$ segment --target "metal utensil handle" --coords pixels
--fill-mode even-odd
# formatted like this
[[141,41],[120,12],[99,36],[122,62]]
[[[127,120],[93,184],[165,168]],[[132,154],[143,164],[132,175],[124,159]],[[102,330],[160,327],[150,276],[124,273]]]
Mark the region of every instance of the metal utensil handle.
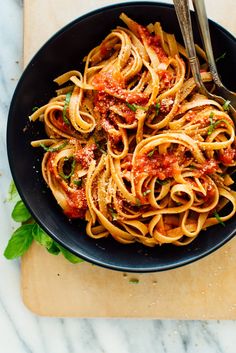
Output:
[[203,43],[205,49],[208,62],[210,71],[212,74],[214,82],[219,86],[223,85],[220,79],[218,74],[217,69],[214,58],[211,42],[209,27],[208,20],[206,12],[205,4],[204,0],[192,0],[195,11],[197,15],[197,19],[199,24],[199,27]]
[[193,77],[198,87],[203,91],[205,91],[205,87],[202,81],[200,73],[199,63],[196,54],[195,45],[194,43],[192,27],[188,0],[173,0],[175,8],[183,38],[189,61]]

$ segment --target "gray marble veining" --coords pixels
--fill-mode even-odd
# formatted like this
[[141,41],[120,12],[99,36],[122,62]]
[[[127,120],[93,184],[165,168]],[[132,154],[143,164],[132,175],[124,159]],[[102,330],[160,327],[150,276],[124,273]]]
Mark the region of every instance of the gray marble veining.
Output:
[[[236,349],[236,321],[189,321],[145,320],[99,319],[67,319],[45,318],[38,317],[28,311],[23,305],[20,294],[19,272],[19,261],[6,261],[0,254],[0,353],[127,353],[144,353],[148,352],[179,353],[234,353]],[[11,204],[6,201],[8,188],[11,178],[7,160],[6,147],[6,128],[8,111],[11,98],[18,79],[22,71],[22,0],[7,0],[1,2],[0,41],[0,155],[0,251],[1,255],[14,226],[10,218]]]

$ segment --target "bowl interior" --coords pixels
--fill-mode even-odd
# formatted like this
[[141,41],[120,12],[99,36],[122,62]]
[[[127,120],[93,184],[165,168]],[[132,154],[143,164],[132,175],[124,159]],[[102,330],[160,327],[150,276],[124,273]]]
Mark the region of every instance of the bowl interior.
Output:
[[[63,214],[49,190],[46,186],[41,175],[41,161],[43,153],[41,149],[33,149],[30,144],[31,140],[46,136],[40,123],[29,124],[28,119],[33,107],[46,103],[54,94],[56,86],[52,81],[55,77],[71,69],[83,70],[82,58],[95,46],[114,28],[122,23],[119,19],[119,15],[123,12],[141,24],[147,24],[151,22],[160,21],[165,31],[175,34],[178,40],[182,42],[179,27],[173,6],[158,3],[138,2],[112,6],[95,11],[76,20],[62,29],[43,46],[28,65],[21,78],[14,94],[9,112],[7,138],[7,146],[10,166],[14,180],[22,198],[40,225],[56,240],[64,246],[82,258],[100,265],[119,270],[143,272],[156,271],[173,268],[196,260],[206,255],[223,244],[233,236],[236,222],[234,218],[230,219],[224,229],[219,225],[212,227],[206,231],[202,231],[195,241],[186,247],[164,246],[149,249],[140,244],[122,245],[110,238],[97,241],[88,237],[85,233],[85,221],[69,221]],[[236,60],[236,50],[235,39],[226,31],[211,21],[210,26],[215,58],[226,52],[225,58],[218,62],[218,69],[226,86],[231,89],[235,89],[235,84],[232,69]],[[193,17],[193,25],[195,33],[195,41],[200,44],[199,36],[195,19]]]

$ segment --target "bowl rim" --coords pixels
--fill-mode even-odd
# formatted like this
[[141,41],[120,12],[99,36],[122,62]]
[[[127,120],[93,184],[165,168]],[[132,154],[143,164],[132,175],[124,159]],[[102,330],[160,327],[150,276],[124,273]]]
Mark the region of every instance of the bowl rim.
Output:
[[[176,263],[160,266],[160,264],[144,266],[134,267],[123,265],[109,264],[102,262],[104,261],[89,256],[84,253],[80,253],[76,250],[67,245],[65,241],[60,239],[57,235],[52,232],[28,205],[25,197],[20,185],[19,185],[14,167],[13,156],[10,147],[11,129],[10,131],[9,123],[12,119],[12,113],[13,107],[20,92],[21,85],[30,68],[39,55],[58,37],[69,30],[78,23],[89,18],[89,17],[111,10],[126,7],[138,6],[143,7],[148,6],[168,8],[173,10],[174,5],[162,2],[144,1],[129,1],[100,7],[91,11],[87,12],[66,24],[58,30],[46,40],[34,54],[25,66],[15,89],[10,103],[7,121],[6,139],[7,143],[7,155],[11,173],[18,192],[22,200],[36,221],[44,231],[58,243],[75,255],[86,261],[102,267],[113,270],[125,272],[142,273],[160,272],[178,268],[190,264],[207,256],[217,250],[234,237],[236,228],[229,232],[228,236],[223,239],[213,246],[199,254],[192,253],[191,257],[184,259],[179,259],[177,265]],[[230,32],[219,24],[209,18],[210,23],[220,30],[236,44],[236,37]]]

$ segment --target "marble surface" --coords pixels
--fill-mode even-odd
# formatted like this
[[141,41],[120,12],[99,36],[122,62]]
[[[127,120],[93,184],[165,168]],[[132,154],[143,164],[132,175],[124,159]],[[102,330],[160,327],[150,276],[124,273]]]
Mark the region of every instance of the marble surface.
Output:
[[[165,352],[170,353],[190,352],[213,353],[234,353],[236,345],[236,321],[177,321],[155,320],[79,319],[59,319],[38,317],[30,312],[23,305],[20,293],[20,265],[18,261],[6,261],[2,254],[14,226],[10,218],[12,205],[6,201],[8,188],[11,178],[8,165],[5,140],[8,109],[13,92],[22,71],[22,24],[23,4],[21,0],[7,0],[1,2],[1,6],[0,39],[0,154],[0,261],[0,353],[78,353],[82,352],[95,353]],[[97,1],[89,1],[90,8],[94,8],[96,4],[103,5],[107,2],[99,0]],[[230,4],[231,0],[225,1]]]

